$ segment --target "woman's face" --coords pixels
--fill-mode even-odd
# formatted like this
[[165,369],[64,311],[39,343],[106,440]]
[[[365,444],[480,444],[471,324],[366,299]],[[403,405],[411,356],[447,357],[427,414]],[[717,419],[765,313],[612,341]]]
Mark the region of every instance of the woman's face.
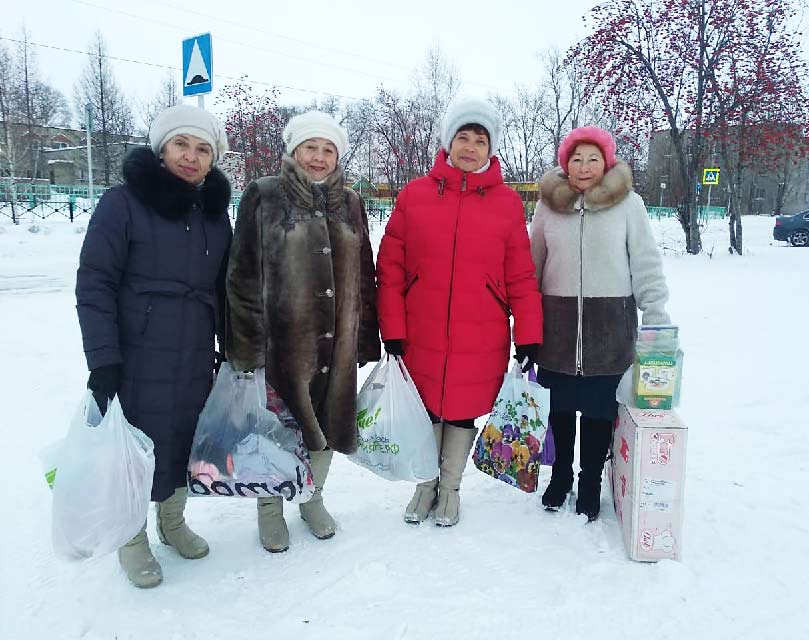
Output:
[[462,129],[455,134],[450,147],[449,156],[453,166],[466,172],[472,172],[481,168],[486,162],[489,157],[489,141],[486,133],[478,133],[470,129]]
[[170,173],[191,184],[198,184],[202,182],[212,167],[213,161],[213,151],[210,145],[202,139],[192,135],[180,134],[172,137],[164,146],[160,155],[164,165]]
[[338,159],[338,153],[335,145],[330,141],[324,138],[312,138],[306,140],[295,148],[293,156],[297,162],[306,172],[312,181],[318,182],[324,180],[335,171]]
[[568,162],[568,174],[570,186],[577,191],[583,192],[589,188],[600,183],[604,175],[605,165],[603,154],[598,146],[590,143],[582,143],[575,148]]

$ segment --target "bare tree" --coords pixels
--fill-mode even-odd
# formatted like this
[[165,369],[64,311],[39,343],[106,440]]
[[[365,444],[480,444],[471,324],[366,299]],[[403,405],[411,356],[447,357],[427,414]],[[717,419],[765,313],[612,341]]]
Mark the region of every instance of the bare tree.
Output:
[[499,96],[493,98],[493,102],[500,112],[503,123],[503,134],[498,155],[503,165],[506,178],[511,181],[526,182],[537,180],[546,164],[543,158],[543,153],[549,144],[544,135],[540,122],[545,106],[543,95],[537,87],[517,86],[515,98],[511,99]]
[[17,223],[16,200],[16,186],[15,182],[16,168],[16,142],[11,123],[11,107],[13,84],[13,66],[12,59],[4,45],[0,44],[0,117],[3,123],[3,152],[0,159],[4,156],[8,167],[9,183],[9,197],[11,202],[13,222]]
[[428,51],[425,59],[414,75],[413,110],[417,126],[413,133],[417,166],[422,174],[430,169],[441,142],[440,137],[440,124],[442,116],[451,100],[455,97],[459,87],[458,71],[446,58],[437,46]]
[[76,87],[75,99],[77,112],[83,116],[85,105],[90,105],[94,130],[99,132],[101,139],[101,155],[103,162],[103,183],[109,185],[114,173],[117,178],[117,164],[118,156],[114,153],[112,145],[117,142],[125,142],[132,133],[133,128],[131,111],[122,92],[117,85],[106,51],[106,44],[99,30],[90,46],[88,63]]
[[181,98],[179,85],[174,73],[168,73],[165,77],[159,89],[148,103],[139,102],[137,107],[142,123],[140,131],[142,135],[148,136],[153,121],[162,111],[180,103]]
[[544,96],[543,107],[538,124],[548,137],[550,147],[553,151],[552,162],[556,162],[560,144],[567,132],[581,125],[582,114],[586,106],[585,84],[575,63],[565,58],[564,54],[555,47],[539,53],[539,57],[542,63],[542,79],[540,85],[540,92]]

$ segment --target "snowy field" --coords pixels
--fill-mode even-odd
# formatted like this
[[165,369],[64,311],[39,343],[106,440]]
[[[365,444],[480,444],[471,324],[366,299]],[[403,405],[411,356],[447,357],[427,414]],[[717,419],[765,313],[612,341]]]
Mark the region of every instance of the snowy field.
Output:
[[[809,438],[809,392],[806,384],[809,252],[772,241],[773,218],[745,218],[745,256],[729,257],[725,221],[712,221],[704,234],[705,253],[695,257],[682,254],[682,234],[674,221],[654,222],[672,295],[669,308],[673,321],[679,323],[686,357],[681,415],[689,426],[683,560],[644,564],[628,561],[605,481],[600,521],[590,524],[572,511],[548,514],[541,509],[538,494],[528,495],[485,476],[469,463],[463,479],[461,523],[451,529],[403,524],[401,515],[413,486],[383,481],[337,455],[323,495],[340,528],[333,540],[318,541],[308,533],[295,508],[286,507],[292,543],[287,553],[271,555],[259,546],[253,500],[194,499],[186,512],[191,525],[211,543],[209,557],[189,562],[158,542],[150,509],[149,534],[165,577],[161,587],[143,592],[128,585],[114,555],[72,564],[53,557],[50,539],[50,494],[40,472],[37,451],[64,434],[87,379],[72,291],[86,217],[73,224],[53,216],[31,233],[29,220],[16,227],[6,217],[0,220],[0,349],[4,357],[0,381],[4,408],[1,433],[7,476],[0,504],[0,639],[5,640],[73,639],[181,639],[242,638],[390,640],[509,638],[628,640],[638,639],[753,639],[809,638],[805,581],[809,562]],[[547,482],[550,470],[543,467],[540,490]],[[377,244],[383,228],[375,226],[373,234]]]

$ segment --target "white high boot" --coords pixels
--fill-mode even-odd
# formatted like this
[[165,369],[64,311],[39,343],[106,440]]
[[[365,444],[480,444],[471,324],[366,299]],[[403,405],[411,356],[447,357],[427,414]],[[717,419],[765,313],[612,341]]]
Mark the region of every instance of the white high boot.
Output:
[[289,532],[283,516],[283,497],[271,497],[269,498],[258,498],[257,503],[259,536],[263,548],[272,553],[285,552],[289,547]]
[[[432,480],[417,484],[414,495],[406,508],[403,518],[405,522],[413,524],[419,524],[426,519],[435,503],[437,496],[437,489],[439,478],[437,477]],[[434,435],[437,447],[438,457],[438,461],[440,465],[443,433],[444,426],[443,422],[433,423]]]
[[118,549],[118,557],[120,565],[133,585],[139,588],[150,588],[158,586],[163,580],[161,567],[152,554],[146,532],[146,524],[144,523],[143,528],[128,542],[122,547]]
[[462,475],[471,449],[477,435],[477,428],[464,428],[445,423],[442,446],[439,482],[439,492],[434,512],[435,524],[439,526],[452,526],[458,523],[459,517],[459,491]]
[[334,452],[330,449],[322,451],[311,451],[310,455],[315,487],[315,492],[310,500],[299,505],[300,513],[313,535],[320,539],[327,539],[333,537],[336,531],[335,522],[323,505],[322,490],[326,480]]
[[156,503],[157,529],[160,540],[165,544],[174,547],[181,556],[188,559],[199,559],[209,554],[209,547],[207,542],[188,527],[184,518],[184,510],[187,498],[187,490],[184,486],[176,489],[173,495],[165,501]]

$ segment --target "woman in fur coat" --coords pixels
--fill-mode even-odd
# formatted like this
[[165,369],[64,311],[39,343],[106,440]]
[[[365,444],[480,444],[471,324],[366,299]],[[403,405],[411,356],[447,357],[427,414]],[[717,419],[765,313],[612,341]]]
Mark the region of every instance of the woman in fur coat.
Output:
[[560,166],[548,172],[540,181],[540,200],[530,227],[531,249],[543,295],[546,339],[539,352],[540,382],[551,390],[551,425],[557,451],[551,479],[541,501],[549,511],[560,509],[572,487],[577,410],[581,412],[580,467],[576,511],[595,521],[600,511],[601,478],[617,412],[615,393],[619,380],[633,361],[639,309],[643,312],[642,324],[669,324],[665,306],[668,295],[661,262],[644,203],[633,190],[630,167],[616,158],[616,145],[610,133],[592,126],[574,129],[561,143],[558,155]]
[[[109,400],[118,394],[126,419],[153,439],[155,459],[152,499],[156,502],[157,530],[162,542],[174,547],[184,558],[201,558],[209,552],[207,542],[187,527],[183,515],[186,498],[186,468],[197,421],[211,387],[214,364],[214,337],[224,318],[224,280],[231,229],[228,214],[230,187],[227,177],[214,165],[227,149],[225,130],[213,115],[197,107],[178,105],[161,112],[150,129],[151,148],[134,149],[123,161],[124,185],[107,190],[93,213],[81,252],[76,287],[77,309],[90,376],[88,384],[103,413]],[[130,581],[139,587],[154,587],[162,581],[162,572],[149,547],[145,527],[117,553]]]
[[[323,506],[322,491],[334,452],[353,453],[358,445],[355,409],[357,366],[381,357],[375,307],[375,272],[364,204],[357,194],[345,186],[345,176],[338,162],[347,149],[347,133],[329,114],[313,111],[291,118],[283,133],[286,149],[279,175],[252,181],[243,193],[236,222],[227,279],[230,314],[228,357],[235,370],[266,367],[266,381],[279,393],[297,420],[310,453],[316,491],[310,501],[300,505],[300,513],[314,535],[322,540],[334,536],[336,523]],[[279,498],[258,498],[258,524],[261,543],[269,552],[284,552],[289,546],[289,533],[283,517],[283,500]]]
[[387,353],[402,356],[433,422],[439,458],[439,477],[419,485],[404,514],[404,521],[418,525],[432,513],[437,526],[454,526],[459,520],[459,487],[470,449],[477,434],[474,419],[490,412],[503,381],[511,346],[510,318],[513,314],[517,359],[532,367],[542,335],[541,301],[530,253],[523,206],[517,194],[504,183],[496,153],[502,125],[498,112],[488,103],[474,98],[454,102],[444,115],[441,130],[442,147],[428,175],[410,182],[399,195],[379,249],[379,319]]

